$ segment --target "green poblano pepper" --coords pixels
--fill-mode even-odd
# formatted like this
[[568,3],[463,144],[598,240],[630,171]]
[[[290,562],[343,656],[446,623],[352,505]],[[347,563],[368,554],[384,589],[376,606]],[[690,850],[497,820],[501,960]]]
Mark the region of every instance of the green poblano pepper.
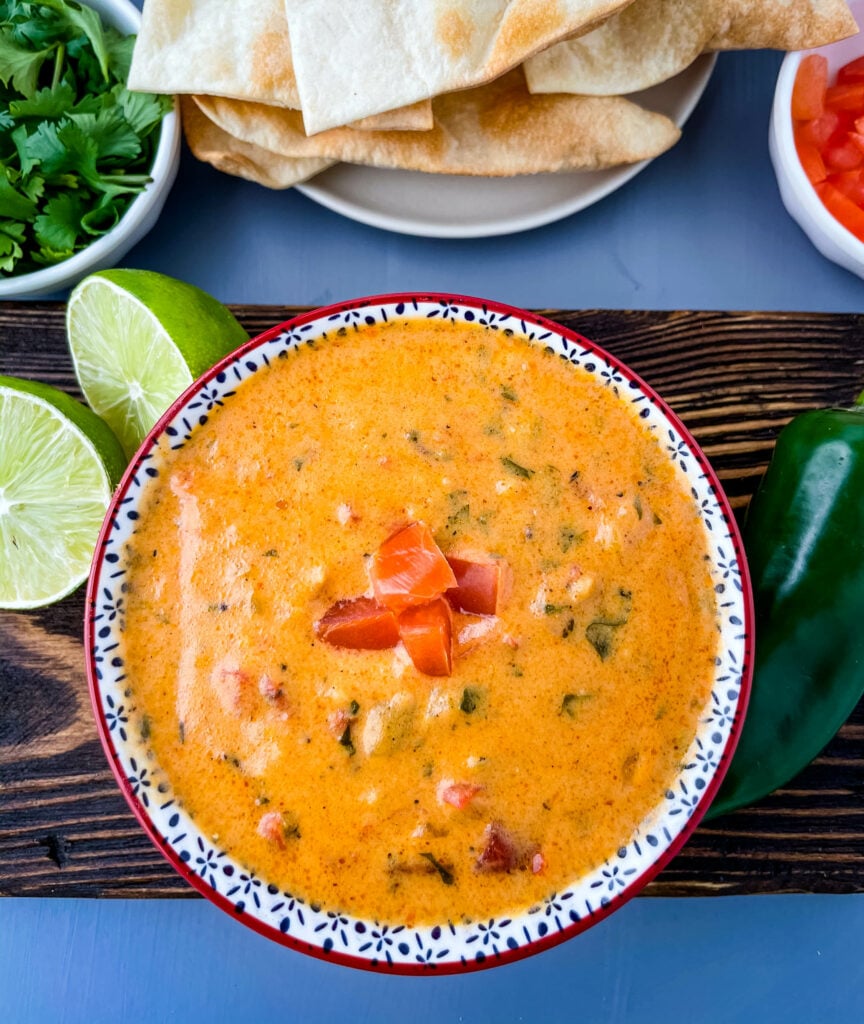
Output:
[[727,775],[708,813],[710,818],[750,804],[788,782],[821,751],[842,725],[864,693],[864,404],[851,409],[827,409],[804,413],[792,420],[779,436],[772,459],[748,510],[743,536],[755,595],[756,650],[752,691],[743,729]]

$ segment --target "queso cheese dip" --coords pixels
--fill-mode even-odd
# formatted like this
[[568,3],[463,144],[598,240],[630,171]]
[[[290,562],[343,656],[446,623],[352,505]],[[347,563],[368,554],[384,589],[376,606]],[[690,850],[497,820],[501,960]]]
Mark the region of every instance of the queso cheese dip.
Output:
[[[397,923],[462,922],[527,908],[601,864],[649,817],[681,765],[709,692],[719,637],[703,526],[675,465],[629,404],[583,370],[522,338],[443,321],[390,321],[300,347],[253,374],[176,452],[164,448],[130,545],[124,649],[128,678],[150,747],[176,795],[206,835],[257,876],[326,909]],[[384,539],[411,521],[427,524],[444,554],[500,560],[509,582],[495,615],[453,615],[453,674],[436,678],[419,672],[403,649],[350,650],[322,641],[314,626],[336,601],[369,592],[368,563]]]

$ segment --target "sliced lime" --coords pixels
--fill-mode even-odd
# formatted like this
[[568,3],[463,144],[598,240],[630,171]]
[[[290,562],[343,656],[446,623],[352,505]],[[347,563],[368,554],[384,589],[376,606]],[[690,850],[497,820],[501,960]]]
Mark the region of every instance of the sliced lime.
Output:
[[29,609],[56,601],[76,588],[87,576],[98,533],[113,490],[127,464],[121,448],[108,427],[95,414],[69,396],[47,385],[0,376],[0,608]]
[[150,271],[115,269],[96,273],[83,280],[74,290],[67,305],[67,334],[77,377],[89,405],[109,424],[130,458],[159,417],[194,379],[249,337],[231,313],[216,299],[192,285]]

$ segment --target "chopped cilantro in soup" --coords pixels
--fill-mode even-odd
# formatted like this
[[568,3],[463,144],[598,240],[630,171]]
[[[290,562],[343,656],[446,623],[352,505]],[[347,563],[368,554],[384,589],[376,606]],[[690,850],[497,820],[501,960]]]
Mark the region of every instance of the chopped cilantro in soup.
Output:
[[[165,450],[163,471],[152,482],[131,548],[125,643],[130,684],[148,725],[148,741],[179,798],[205,833],[258,876],[328,909],[408,924],[487,917],[528,907],[593,868],[623,844],[658,805],[692,739],[712,678],[717,636],[703,525],[675,467],[641,420],[610,388],[538,346],[475,326],[435,322],[389,322],[296,350],[255,374],[176,452]],[[406,539],[427,553],[425,567],[399,577]],[[434,635],[436,661],[417,647],[417,624]]]

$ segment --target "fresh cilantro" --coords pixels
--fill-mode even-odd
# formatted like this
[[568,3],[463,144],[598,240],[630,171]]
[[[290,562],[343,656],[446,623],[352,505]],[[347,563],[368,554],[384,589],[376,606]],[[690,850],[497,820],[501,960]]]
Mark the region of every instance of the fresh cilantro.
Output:
[[41,267],[53,265],[71,257],[74,250],[70,249],[55,249],[48,246],[42,246],[39,251],[33,253],[33,260],[36,265]]
[[121,109],[115,106],[101,111],[97,114],[89,113],[70,114],[69,120],[79,128],[87,137],[95,142],[97,149],[97,160],[115,157],[126,160],[135,158],[141,152],[141,143],[139,137],[126,120]]
[[67,119],[55,121],[44,121],[39,124],[36,131],[28,140],[29,146],[28,151],[30,156],[37,161],[41,172],[50,184],[58,177],[67,174],[80,174],[88,179],[99,179],[96,167],[97,146],[95,140],[91,139],[79,128]]
[[10,86],[27,98],[34,92],[42,65],[51,52],[51,49],[32,51],[18,44],[5,33],[0,35],[0,79],[4,86]]
[[127,80],[131,63],[135,40],[135,36],[124,36],[110,26],[105,28],[104,37],[108,60],[109,69],[117,80],[124,82]]
[[89,211],[81,218],[81,228],[91,236],[97,236],[103,234],[115,226],[119,221],[125,201],[123,196],[103,196],[100,204]]
[[71,34],[71,42],[81,48],[81,34],[85,36],[92,52],[98,62],[104,78],[108,79],[108,55],[104,39],[104,31],[98,13],[91,8],[82,5],[73,0],[39,0],[38,4],[31,5],[40,8],[47,8],[56,12],[63,18]]
[[[21,124],[8,133],[9,138],[16,149],[21,173],[25,178],[28,178],[32,170],[36,165],[37,161],[29,155],[29,146],[27,130],[25,125]],[[13,126],[15,121],[11,119]],[[3,126],[0,126],[1,131]]]
[[22,256],[22,244],[24,240],[25,224],[11,221],[0,221],[0,270],[12,270],[16,261]]
[[27,220],[36,215],[37,204],[28,197],[20,193],[13,185],[9,179],[9,171],[4,174],[0,172],[0,217],[5,217],[22,220]]
[[148,182],[161,121],[172,105],[169,97],[129,92],[125,87],[135,39],[102,24],[96,11],[74,0],[0,0],[0,276],[25,273],[70,257],[116,225],[135,196]]
[[22,178],[21,187],[27,197],[33,201],[37,201],[44,195],[45,187],[45,181],[40,175],[31,175],[25,178]]
[[53,88],[46,87],[34,93],[30,98],[19,100],[12,100],[8,106],[8,114],[13,119],[20,121],[28,117],[47,118],[59,117],[68,111],[75,101],[75,89],[67,82],[62,82]]
[[160,122],[165,112],[165,108],[163,104],[164,97],[155,96],[150,94],[129,92],[125,87],[115,91],[116,98],[126,120],[137,133],[144,134]]
[[81,220],[84,213],[82,198],[71,192],[64,192],[45,203],[44,212],[35,218],[35,236],[40,245],[61,251],[72,250],[81,231]]

